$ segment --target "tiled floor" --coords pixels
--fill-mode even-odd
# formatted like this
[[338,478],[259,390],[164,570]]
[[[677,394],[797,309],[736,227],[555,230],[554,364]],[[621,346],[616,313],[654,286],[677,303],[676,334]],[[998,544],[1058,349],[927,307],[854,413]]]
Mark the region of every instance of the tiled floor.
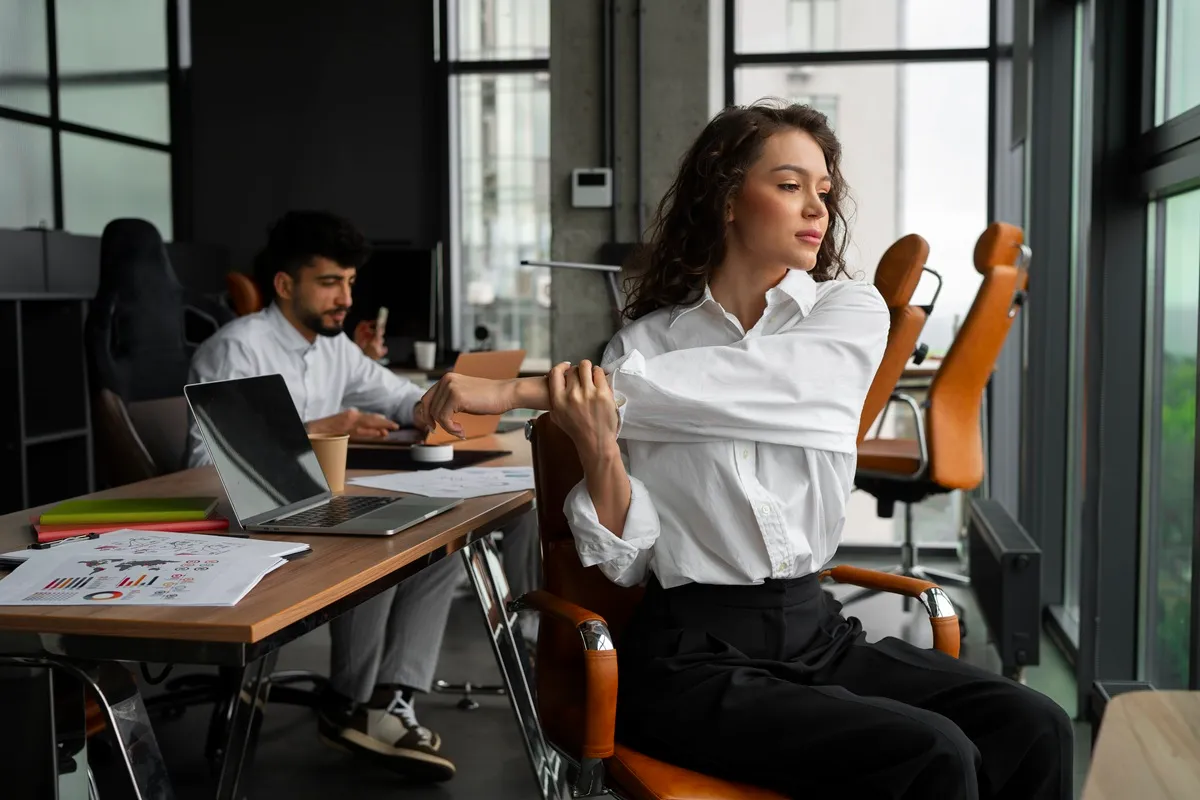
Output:
[[[390,773],[326,748],[317,740],[314,714],[308,710],[272,704],[264,724],[251,787],[251,797],[303,800],[343,795],[368,800],[379,798],[415,800],[459,798],[504,800],[537,796],[513,718],[503,698],[479,697],[480,707],[473,711],[457,710],[454,696],[436,695],[420,699],[418,707],[422,722],[442,734],[445,751],[458,765],[458,775],[450,782],[434,786],[407,786]],[[189,710],[182,719],[161,724],[157,729],[180,800],[212,797],[213,785],[201,752],[207,717],[206,707]],[[455,604],[441,660],[441,676],[452,681],[494,682],[499,680],[475,605],[464,600]],[[853,612],[863,620],[871,639],[893,634],[928,646],[931,634],[918,605],[905,615],[898,598],[882,595],[856,605]],[[1074,711],[1074,688],[1071,671],[1051,643],[1043,642],[1041,666],[1028,670],[1026,681]],[[326,670],[329,637],[320,629],[284,649],[278,667]],[[983,624],[972,624],[961,657],[996,670],[999,665],[994,651],[987,644]],[[1077,724],[1077,795],[1086,766],[1090,735],[1085,725]],[[955,601],[964,605],[971,620],[981,619],[968,593],[952,591]]]

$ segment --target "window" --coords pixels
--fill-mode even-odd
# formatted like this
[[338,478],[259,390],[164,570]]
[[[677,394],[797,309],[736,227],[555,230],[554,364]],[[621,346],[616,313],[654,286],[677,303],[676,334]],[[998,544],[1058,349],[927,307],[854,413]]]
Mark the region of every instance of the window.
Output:
[[7,2],[0,5],[0,105],[43,115],[49,114],[50,107],[48,55],[47,50],[46,6],[44,2]]
[[789,0],[787,9],[788,41],[788,49],[794,51],[836,50],[837,30],[837,14],[838,0]]
[[1186,688],[1188,683],[1192,568],[1192,544],[1194,533],[1194,491],[1198,310],[1200,302],[1200,189],[1158,202],[1150,211],[1151,256],[1147,263],[1154,272],[1148,312],[1149,384],[1151,396],[1144,454],[1149,462],[1143,489],[1144,520],[1143,541],[1142,635],[1143,668],[1144,678],[1160,689]]
[[735,50],[743,54],[803,52],[967,48],[983,48],[988,45],[990,0],[736,0]]
[[0,227],[16,228],[27,227],[51,227],[54,219],[53,182],[50,130],[44,127],[0,118],[0,164],[5,176],[0,181]]
[[173,233],[171,209],[171,161],[168,153],[70,133],[62,133],[64,228],[72,233],[99,235],[110,220],[123,217],[138,217],[153,223],[165,240],[171,240]]
[[[931,246],[929,265],[943,275],[944,287],[922,337],[933,356],[945,354],[976,293],[981,278],[972,266],[975,241],[988,223],[989,52],[989,0],[737,0],[733,17],[735,52],[726,68],[733,71],[733,103],[745,104],[769,97],[810,105],[826,115],[844,147],[843,169],[854,202],[847,262],[851,275],[871,280],[880,256],[895,240],[912,231],[923,235]],[[915,535],[920,542],[957,542],[963,503],[958,492],[930,498],[914,507]],[[880,520],[873,498],[863,493],[852,496],[846,541],[857,544],[894,543],[903,535],[903,515]],[[882,435],[915,435],[904,412],[889,413]],[[935,62],[906,57],[906,50],[947,49]],[[884,61],[864,60],[857,51],[889,51]],[[930,297],[932,287],[918,289],[918,300]],[[822,52],[820,59],[805,59],[808,52]]]
[[547,260],[550,249],[549,114],[549,0],[447,0],[450,26],[447,37],[459,60],[452,62],[450,79],[452,222],[451,259],[453,342],[455,349],[525,349],[527,369],[549,369],[550,346],[549,269],[521,267],[521,260]]
[[454,47],[453,58],[459,61],[491,60],[495,61],[512,60],[546,59],[549,55],[549,0],[454,0],[450,17],[453,33],[451,39]]
[[1192,0],[1158,0],[1157,74],[1156,123],[1160,124],[1200,105],[1200,50],[1193,44],[1200,33],[1200,4]]
[[[152,221],[167,240],[172,237],[172,212],[168,13],[176,0],[107,0],[102,4],[77,0],[31,0],[27,2],[0,2],[0,184],[0,227],[44,226],[98,236],[109,221],[120,216],[138,216]],[[47,24],[54,19],[53,38]]]
[[166,2],[160,0],[107,0],[103,3],[89,3],[76,0],[57,0],[57,41],[61,115],[64,120],[163,143],[169,141]]

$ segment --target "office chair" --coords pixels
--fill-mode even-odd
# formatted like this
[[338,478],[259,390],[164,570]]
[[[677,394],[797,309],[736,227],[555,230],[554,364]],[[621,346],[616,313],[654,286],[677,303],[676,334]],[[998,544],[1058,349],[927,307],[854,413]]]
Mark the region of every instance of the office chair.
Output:
[[[596,567],[582,567],[563,509],[567,494],[584,474],[573,443],[545,414],[527,425],[531,440],[545,589],[530,592],[512,603],[512,610],[531,609],[541,612],[535,673],[537,714],[544,737],[569,763],[576,797],[615,796],[632,800],[738,798],[777,800],[783,796],[767,790],[717,779],[659,761],[614,741],[618,672],[615,646],[642,595],[642,588],[623,588],[609,581]],[[840,565],[821,574],[834,581],[917,597],[928,609],[936,648],[957,658],[960,640],[954,609],[943,589],[928,581]]]
[[231,272],[226,274],[226,285],[229,302],[235,314],[240,317],[259,311],[264,307],[262,293],[253,279],[249,276],[236,272]]
[[85,349],[87,355],[98,473],[104,486],[116,486],[180,469],[186,433],[186,406],[182,394],[192,353],[203,340],[233,316],[217,302],[178,283],[159,233],[151,223],[137,219],[117,219],[106,225],[101,242],[99,288],[90,304],[85,325]]
[[[886,350],[868,392],[860,420],[858,443],[862,443],[874,422],[885,408],[909,361],[920,364],[927,355],[928,346],[917,342],[942,286],[940,276],[926,266],[929,250],[928,243],[919,235],[909,234],[891,245],[879,260],[874,283],[890,311],[890,323]],[[910,304],[923,272],[928,272],[938,279],[938,288],[928,306],[915,306]]]
[[[894,393],[889,400],[906,404],[913,412],[916,438],[870,438],[859,442],[856,486],[876,497],[879,517],[892,518],[897,501],[906,505],[902,563],[891,570],[895,574],[967,586],[967,577],[918,565],[913,536],[912,505],[932,495],[977,488],[985,472],[981,417],[984,392],[1011,325],[1026,297],[1030,253],[1021,228],[1003,223],[992,223],[979,238],[974,253],[974,264],[984,277],[971,308],[932,381],[924,405],[906,394]],[[877,592],[870,590],[855,593],[842,602],[849,604]]]

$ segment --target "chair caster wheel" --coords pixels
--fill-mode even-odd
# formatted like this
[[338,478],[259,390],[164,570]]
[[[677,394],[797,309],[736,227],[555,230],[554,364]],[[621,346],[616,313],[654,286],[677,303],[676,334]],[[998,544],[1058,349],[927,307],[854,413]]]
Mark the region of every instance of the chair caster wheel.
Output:
[[479,703],[469,696],[460,699],[456,705],[458,709],[468,711],[479,709]]

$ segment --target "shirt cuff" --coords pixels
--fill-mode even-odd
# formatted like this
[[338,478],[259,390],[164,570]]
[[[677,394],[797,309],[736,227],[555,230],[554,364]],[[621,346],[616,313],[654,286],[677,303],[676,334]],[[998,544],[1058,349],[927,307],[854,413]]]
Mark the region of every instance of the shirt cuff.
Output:
[[600,522],[585,481],[580,481],[568,494],[564,507],[564,512],[575,539],[576,548],[583,566],[605,565],[605,572],[622,572],[633,564],[641,552],[650,549],[658,538],[660,531],[659,521],[644,483],[630,476],[631,498],[622,535],[617,536]]

